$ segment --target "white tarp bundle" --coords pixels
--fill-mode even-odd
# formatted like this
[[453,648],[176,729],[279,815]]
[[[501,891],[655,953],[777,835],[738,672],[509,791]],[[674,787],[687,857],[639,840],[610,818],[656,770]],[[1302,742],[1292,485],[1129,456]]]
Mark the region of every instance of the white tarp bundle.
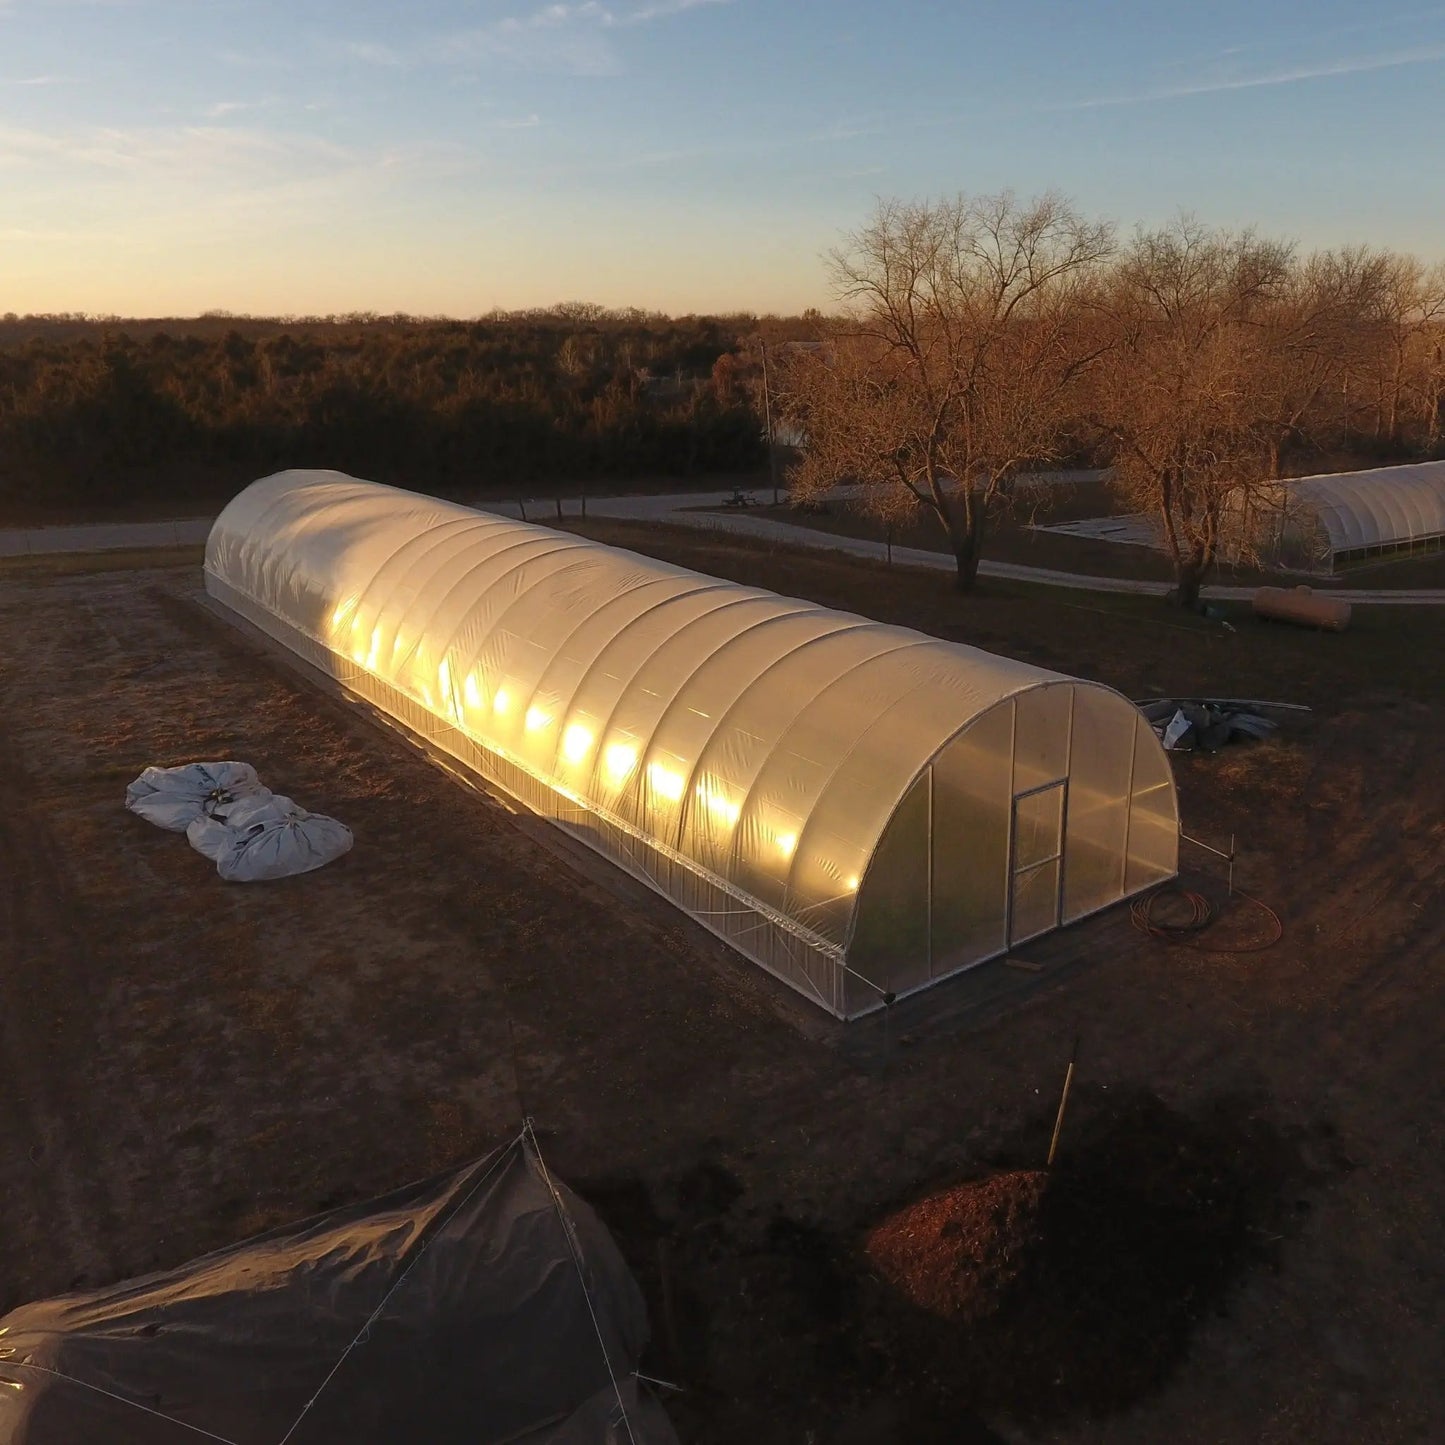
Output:
[[250,765],[234,762],[188,764],[170,768],[148,768],[128,787],[126,807],[169,831],[184,831],[193,848],[216,863],[219,875],[227,881],[244,882],[270,880],[305,873],[321,867],[349,851],[354,843],[352,830],[332,817],[307,812],[289,798],[266,789]]
[[168,768],[148,767],[126,790],[126,808],[167,831],[186,832],[191,823],[233,803],[240,799],[266,792],[253,768],[248,764],[232,761],[192,763]]
[[216,862],[219,874],[224,880],[240,882],[261,881],[305,873],[321,867],[350,850],[354,841],[351,830],[334,818],[307,812],[284,795],[268,794],[242,799],[228,809],[196,819],[187,829],[187,838],[200,853]]
[[235,842],[237,834],[246,834],[253,826],[260,827],[282,821],[296,815],[307,816],[290,798],[264,790],[260,794],[246,797],[194,820],[185,830],[192,847],[217,863]]

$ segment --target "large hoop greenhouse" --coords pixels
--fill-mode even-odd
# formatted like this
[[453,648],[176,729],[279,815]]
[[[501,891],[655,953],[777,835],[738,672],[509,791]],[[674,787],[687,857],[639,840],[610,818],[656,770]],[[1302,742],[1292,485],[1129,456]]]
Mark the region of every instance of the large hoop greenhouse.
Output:
[[1270,533],[1263,548],[1267,559],[1286,566],[1328,573],[1346,565],[1376,559],[1408,556],[1445,547],[1445,460],[1296,478],[1280,483]]
[[230,503],[211,530],[204,567],[209,594],[349,689],[645,882],[738,950],[840,1018],[855,1017],[1172,877],[1177,870],[1177,804],[1170,763],[1140,711],[1113,690],[954,643],[715,578],[567,534],[330,472],[290,471],[254,483]]

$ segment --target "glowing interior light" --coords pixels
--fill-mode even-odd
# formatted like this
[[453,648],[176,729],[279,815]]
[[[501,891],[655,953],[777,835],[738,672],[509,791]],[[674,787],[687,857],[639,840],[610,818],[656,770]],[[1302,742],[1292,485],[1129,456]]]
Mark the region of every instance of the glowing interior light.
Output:
[[482,705],[482,697],[481,690],[475,675],[469,673],[465,680],[464,687],[464,696],[467,707],[476,710],[480,709]]
[[634,746],[624,743],[613,743],[606,748],[604,754],[604,765],[609,776],[618,783],[632,773],[637,761],[637,750]]
[[533,706],[528,708],[525,718],[525,726],[528,731],[536,731],[545,727],[550,720],[549,715],[539,707]]
[[562,753],[567,762],[575,764],[581,762],[590,749],[593,739],[592,731],[580,724],[574,722],[565,729],[562,742]]
[[677,801],[681,799],[685,790],[686,782],[681,774],[660,763],[652,763],[648,769],[648,777],[654,791],[669,801]]
[[372,630],[369,649],[366,656],[365,666],[370,670],[374,671],[377,663],[380,648],[381,632],[380,626],[378,625]]
[[330,627],[333,632],[339,630],[348,612],[350,604],[343,602],[336,607],[331,616]]
[[730,825],[737,822],[741,809],[739,804],[724,793],[710,788],[705,784],[699,784],[696,790],[697,796],[711,814],[720,821]]
[[798,837],[794,831],[778,835],[774,840],[775,845],[780,854],[786,859],[791,858],[797,847]]
[[494,696],[492,705],[495,713],[505,715],[510,708],[510,699],[505,689],[499,689]]
[[857,891],[861,881],[857,875],[852,875],[844,880],[845,887],[849,892]]

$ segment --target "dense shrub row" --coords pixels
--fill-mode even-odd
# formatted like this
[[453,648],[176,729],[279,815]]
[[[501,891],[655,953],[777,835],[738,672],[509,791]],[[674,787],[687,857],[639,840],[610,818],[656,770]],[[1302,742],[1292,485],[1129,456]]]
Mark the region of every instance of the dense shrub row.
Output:
[[198,322],[109,322],[70,317],[0,319],[0,500],[83,505],[148,494],[178,497],[288,466],[322,466],[441,491],[504,489],[547,481],[657,474],[682,475],[752,468],[763,457],[762,427],[743,365],[733,361],[750,319],[599,315],[587,307],[491,318],[473,322],[368,317],[291,323],[205,318]]

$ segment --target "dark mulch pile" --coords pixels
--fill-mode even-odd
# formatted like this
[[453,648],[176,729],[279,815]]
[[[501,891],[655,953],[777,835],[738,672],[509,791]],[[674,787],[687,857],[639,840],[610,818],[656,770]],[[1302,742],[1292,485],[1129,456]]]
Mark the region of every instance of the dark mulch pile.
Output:
[[1184,1357],[1194,1327],[1211,1312],[1225,1313],[1228,1289],[1246,1267],[1269,1262],[1285,1227],[1292,1150],[1243,1103],[1220,1104],[1201,1118],[1176,1113],[1151,1094],[1085,1108],[1053,1172],[1012,1168],[929,1195],[894,1212],[869,1234],[865,1248],[890,1297],[884,1305],[894,1317],[882,1343],[900,1379],[924,1373],[940,1391],[978,1408],[1000,1408],[1020,1416],[1046,1417],[1118,1409],[1156,1389]]
[[[1185,1115],[1149,1095],[1076,1087],[1058,1161],[1047,1175],[1035,1167],[1047,1152],[1053,1114],[1042,1112],[991,1157],[992,1173],[959,1185],[919,1188],[869,1229],[759,1212],[725,1168],[691,1168],[664,1188],[648,1190],[635,1181],[592,1181],[583,1187],[615,1232],[650,1299],[655,1343],[643,1369],[688,1386],[668,1407],[688,1445],[715,1445],[738,1436],[740,1420],[754,1445],[794,1445],[800,1419],[827,1445],[858,1441],[936,1445],[997,1440],[986,1420],[1056,1421],[1119,1410],[1158,1389],[1184,1357],[1198,1321],[1227,1307],[1230,1288],[1251,1268],[1270,1265],[1277,1242],[1307,1209],[1296,1144],[1272,1125],[1262,1100],[1219,1097]],[[849,1425],[874,1416],[884,1416],[860,1436]]]
[[885,1279],[909,1301],[934,1314],[953,1320],[976,1320],[993,1312],[1039,1245],[1041,1204],[1049,1176],[1045,1172],[1024,1170],[997,1174],[976,1182],[937,1193],[894,1214],[870,1234],[865,1250]]

